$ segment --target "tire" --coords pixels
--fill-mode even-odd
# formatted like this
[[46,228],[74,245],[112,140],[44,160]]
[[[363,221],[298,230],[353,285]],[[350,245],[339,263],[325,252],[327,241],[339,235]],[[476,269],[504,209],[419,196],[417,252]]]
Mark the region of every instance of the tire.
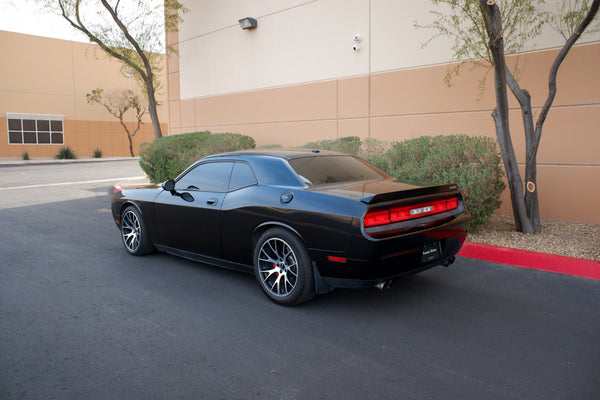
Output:
[[122,241],[125,248],[130,254],[137,256],[148,254],[153,252],[154,248],[148,236],[146,228],[140,212],[135,206],[129,206],[124,211],[121,217],[120,229]]
[[304,245],[296,235],[284,229],[278,228],[272,228],[263,233],[255,243],[253,260],[256,278],[263,291],[270,299],[279,304],[289,306],[300,304],[313,298],[315,294],[314,279],[311,260]]

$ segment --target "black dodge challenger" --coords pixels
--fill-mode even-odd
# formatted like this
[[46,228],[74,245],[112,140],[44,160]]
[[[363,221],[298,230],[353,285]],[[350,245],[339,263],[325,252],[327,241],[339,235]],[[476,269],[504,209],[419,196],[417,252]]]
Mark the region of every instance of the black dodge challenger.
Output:
[[112,201],[112,212],[126,250],[133,255],[142,255],[157,250],[210,264],[254,273],[263,291],[275,302],[285,305],[299,304],[337,287],[356,288],[387,285],[396,278],[437,266],[451,264],[467,236],[470,218],[464,211],[462,196],[455,185],[421,186],[399,182],[383,171],[357,157],[340,153],[313,150],[309,151],[246,151],[213,155],[196,162],[175,179],[156,185],[123,190],[115,194]]

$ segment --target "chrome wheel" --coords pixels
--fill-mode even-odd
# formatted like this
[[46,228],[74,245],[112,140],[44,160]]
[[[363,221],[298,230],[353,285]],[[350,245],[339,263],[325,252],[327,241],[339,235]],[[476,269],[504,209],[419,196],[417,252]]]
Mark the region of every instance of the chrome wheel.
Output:
[[142,230],[141,226],[140,221],[137,214],[131,209],[127,209],[122,217],[121,224],[121,229],[123,242],[127,250],[131,253],[136,253],[140,246],[140,242],[142,234]]
[[286,296],[292,292],[296,286],[298,278],[298,261],[294,252],[288,243],[279,238],[275,237],[265,241],[260,248],[258,256],[258,266],[259,278],[265,289],[272,295],[278,297]]

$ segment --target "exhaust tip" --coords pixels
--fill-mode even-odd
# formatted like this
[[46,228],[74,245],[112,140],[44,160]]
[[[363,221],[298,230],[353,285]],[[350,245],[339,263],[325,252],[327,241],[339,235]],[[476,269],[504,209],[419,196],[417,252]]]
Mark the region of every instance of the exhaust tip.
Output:
[[448,267],[452,264],[453,264],[456,258],[453,256],[447,260],[442,264],[444,267]]
[[382,291],[389,289],[392,285],[394,281],[395,280],[388,280],[375,285],[376,288]]

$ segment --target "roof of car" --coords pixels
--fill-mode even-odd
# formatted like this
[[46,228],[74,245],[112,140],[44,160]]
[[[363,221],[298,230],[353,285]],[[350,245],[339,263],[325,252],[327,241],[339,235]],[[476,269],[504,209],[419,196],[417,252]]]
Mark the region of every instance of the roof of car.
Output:
[[266,150],[247,150],[232,152],[217,154],[209,156],[209,158],[217,157],[236,156],[261,156],[282,158],[288,160],[310,156],[342,155],[347,155],[339,152],[328,151],[315,149],[302,149],[280,150]]

